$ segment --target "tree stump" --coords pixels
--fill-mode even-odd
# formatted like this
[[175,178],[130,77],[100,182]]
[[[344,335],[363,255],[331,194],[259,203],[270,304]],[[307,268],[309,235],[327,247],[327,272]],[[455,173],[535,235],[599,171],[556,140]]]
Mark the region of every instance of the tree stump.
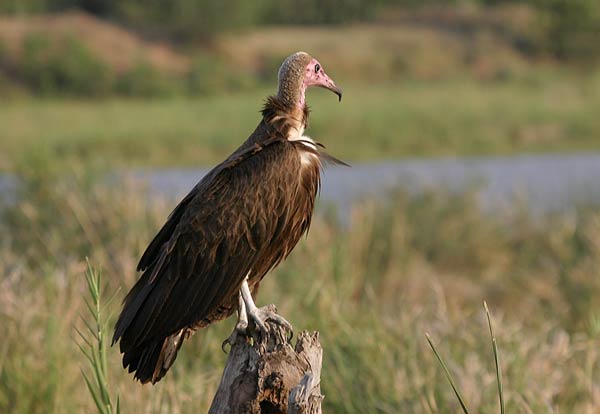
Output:
[[320,394],[320,377],[322,361],[322,348],[319,342],[319,332],[310,333],[303,331],[299,334],[295,347],[292,346],[285,330],[274,324],[268,324],[268,333],[264,336],[254,330],[251,337],[238,336],[236,342],[232,345],[219,387],[209,410],[209,414],[321,414],[321,402],[324,397]]

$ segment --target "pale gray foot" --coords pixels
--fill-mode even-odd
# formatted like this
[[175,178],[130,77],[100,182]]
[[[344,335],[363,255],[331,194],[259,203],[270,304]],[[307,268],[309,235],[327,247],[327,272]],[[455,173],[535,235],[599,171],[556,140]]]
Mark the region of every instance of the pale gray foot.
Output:
[[223,352],[227,353],[225,346],[228,345],[231,347],[235,344],[239,337],[247,337],[248,333],[248,318],[245,305],[242,296],[241,291],[238,294],[238,302],[237,319],[236,324],[231,334],[228,338],[224,340],[221,347]]
[[240,290],[246,310],[249,322],[251,320],[257,328],[262,334],[266,334],[268,331],[267,321],[272,322],[290,332],[290,340],[293,335],[293,329],[291,324],[281,316],[276,313],[276,309],[274,305],[269,305],[259,308],[255,305],[246,279],[244,281]]

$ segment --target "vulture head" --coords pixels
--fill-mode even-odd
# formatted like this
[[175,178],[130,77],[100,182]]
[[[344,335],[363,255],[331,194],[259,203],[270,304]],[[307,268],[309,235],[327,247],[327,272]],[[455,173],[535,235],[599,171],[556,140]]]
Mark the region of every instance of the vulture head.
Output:
[[338,95],[340,102],[342,97],[342,90],[336,86],[334,82],[325,72],[321,64],[314,58],[307,53],[303,52],[297,52],[286,58],[280,68],[278,74],[279,85],[278,96],[287,106],[304,108],[305,102],[305,92],[308,87],[317,86],[325,88]]

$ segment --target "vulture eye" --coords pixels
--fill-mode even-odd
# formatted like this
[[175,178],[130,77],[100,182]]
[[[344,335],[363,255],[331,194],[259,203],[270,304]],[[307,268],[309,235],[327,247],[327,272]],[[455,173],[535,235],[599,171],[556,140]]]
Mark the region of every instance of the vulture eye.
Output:
[[315,69],[315,73],[318,73],[319,72],[321,68],[319,64],[317,63],[315,66],[314,71]]

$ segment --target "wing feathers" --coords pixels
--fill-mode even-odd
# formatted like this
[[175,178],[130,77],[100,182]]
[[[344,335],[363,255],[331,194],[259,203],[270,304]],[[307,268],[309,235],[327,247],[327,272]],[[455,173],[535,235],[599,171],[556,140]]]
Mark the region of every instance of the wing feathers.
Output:
[[158,253],[165,242],[169,240],[173,232],[185,210],[186,207],[193,197],[195,193],[193,189],[176,207],[169,216],[165,224],[151,242],[142,256],[136,270],[143,271],[150,266],[155,259],[159,256]]
[[[117,324],[114,340],[121,338],[121,347],[123,351],[158,338],[163,338],[210,316],[217,307],[233,297],[247,273],[256,265],[259,255],[272,240],[272,234],[280,235],[284,229],[289,203],[282,201],[286,194],[295,194],[298,181],[289,174],[277,174],[280,167],[276,162],[299,162],[293,146],[278,138],[239,153],[216,173],[209,174],[209,182],[202,181],[179,205],[146,251],[139,265],[147,270],[126,299],[124,309]],[[271,251],[272,258],[260,260],[270,262],[266,269],[281,260],[280,254]],[[271,219],[274,214],[278,216],[277,220]],[[159,244],[170,233],[170,237]]]
[[136,372],[136,377],[143,381],[160,379],[175,357],[182,342],[176,342],[179,332],[201,326],[229,315],[237,304],[237,291],[246,275],[251,274],[256,282],[288,255],[310,223],[310,217],[319,183],[319,170],[318,165],[299,178],[300,161],[298,144],[289,142],[278,133],[257,143],[250,140],[223,163],[207,174],[174,210],[142,256],[138,267],[145,272],[125,299],[124,308],[116,325],[113,343],[120,339],[120,348],[124,355],[123,364]]

